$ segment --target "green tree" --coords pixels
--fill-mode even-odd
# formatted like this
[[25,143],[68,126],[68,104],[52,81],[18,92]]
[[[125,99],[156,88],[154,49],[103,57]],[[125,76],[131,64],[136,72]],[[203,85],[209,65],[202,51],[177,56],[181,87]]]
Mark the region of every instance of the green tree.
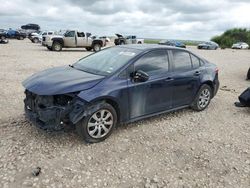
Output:
[[240,42],[245,42],[249,44],[250,44],[250,30],[249,30],[245,28],[232,28],[234,29],[230,29],[224,32],[222,35],[213,37],[211,40],[217,43],[222,47],[231,47],[233,43]]

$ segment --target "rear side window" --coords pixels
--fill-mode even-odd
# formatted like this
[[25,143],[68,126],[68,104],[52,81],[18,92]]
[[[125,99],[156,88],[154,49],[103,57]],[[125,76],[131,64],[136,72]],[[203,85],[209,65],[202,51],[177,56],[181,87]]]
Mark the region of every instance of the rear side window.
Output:
[[169,69],[169,65],[167,53],[165,50],[154,50],[141,57],[135,64],[135,70],[141,70],[149,74],[150,75],[155,75],[161,73],[167,72]]
[[194,70],[195,69],[199,67],[200,67],[200,62],[199,58],[198,58],[195,56],[191,54],[190,53],[191,57]]
[[54,33],[52,32],[48,32],[48,35],[52,35]]
[[171,52],[173,52],[174,68],[176,71],[181,70],[189,70],[193,67],[192,66],[190,55],[189,53],[184,51],[178,50],[174,50]]
[[84,33],[82,32],[77,32],[78,37],[85,37]]

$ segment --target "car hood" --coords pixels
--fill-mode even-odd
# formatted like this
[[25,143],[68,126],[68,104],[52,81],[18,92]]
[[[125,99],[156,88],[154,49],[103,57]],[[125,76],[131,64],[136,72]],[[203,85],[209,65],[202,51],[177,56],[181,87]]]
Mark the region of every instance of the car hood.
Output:
[[63,36],[61,35],[45,35],[48,36],[52,39],[53,38],[63,38]]
[[28,90],[38,95],[54,95],[70,93],[89,89],[93,87],[97,84],[102,80],[104,79],[104,76],[96,75],[92,74],[82,71],[76,69],[68,66],[63,66],[65,67],[60,67],[48,69],[37,73],[24,80],[22,84]]

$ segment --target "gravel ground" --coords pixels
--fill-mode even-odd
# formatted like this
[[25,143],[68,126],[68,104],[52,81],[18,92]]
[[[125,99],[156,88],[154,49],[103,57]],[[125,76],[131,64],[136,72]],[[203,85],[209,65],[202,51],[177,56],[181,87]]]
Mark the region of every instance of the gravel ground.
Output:
[[[223,50],[211,51],[190,49],[201,56],[217,64],[220,70],[220,77],[221,87],[226,86],[224,90],[220,89],[217,95],[206,110],[198,113],[188,109],[158,116],[134,123],[118,127],[108,139],[102,143],[87,145],[80,140],[75,132],[61,133],[47,133],[36,128],[26,121],[23,114],[23,101],[24,96],[21,81],[32,74],[43,69],[72,63],[90,53],[83,50],[65,50],[61,52],[51,52],[37,44],[33,44],[27,39],[23,41],[10,40],[9,44],[0,45],[0,61],[1,65],[0,76],[1,91],[0,96],[0,187],[125,187],[246,187],[250,187],[250,109],[233,107],[234,103],[240,93],[250,85],[245,79],[246,73],[250,65],[250,51]],[[34,177],[31,172],[37,167],[41,167],[40,176]]]

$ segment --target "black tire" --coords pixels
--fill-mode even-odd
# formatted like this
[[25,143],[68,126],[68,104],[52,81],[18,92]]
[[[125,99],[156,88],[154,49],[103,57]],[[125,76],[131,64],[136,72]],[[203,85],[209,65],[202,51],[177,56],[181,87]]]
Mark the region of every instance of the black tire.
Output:
[[58,42],[53,42],[52,46],[52,50],[55,51],[61,51],[62,49],[62,44]]
[[33,41],[34,43],[38,43],[40,41],[36,38],[34,38]]
[[101,45],[99,43],[95,43],[93,46],[94,53],[95,52],[97,52],[101,50]]
[[249,81],[250,77],[250,67],[247,74],[247,78]]
[[138,44],[142,44],[141,40],[140,42],[139,40]]
[[[203,85],[202,85],[197,94],[194,100],[191,105],[191,108],[196,111],[202,111],[207,108],[207,107],[210,103],[212,96],[212,90],[210,86],[206,84],[205,84]],[[209,97],[206,99],[201,99],[202,95],[204,96],[204,92],[209,92]],[[200,101],[203,100],[205,101]]]
[[47,47],[48,50],[52,51],[52,47]]
[[24,40],[24,38],[25,37],[21,36],[20,35],[19,40]]
[[7,38],[5,36],[1,36],[0,40],[1,38],[1,40],[5,40]]
[[88,51],[91,51],[93,49],[90,47],[86,47],[87,52]]
[[[92,112],[91,112],[79,122],[76,125],[76,130],[78,134],[82,139],[88,143],[95,143],[100,142],[104,140],[110,136],[115,127],[117,123],[117,114],[115,110],[110,104],[103,102],[99,102],[90,107],[89,109],[93,109]],[[101,113],[102,110],[109,112],[112,116],[112,118],[111,118],[113,122],[112,126],[110,126],[109,130],[106,134],[99,138],[94,137],[99,135],[98,134],[98,133],[100,130],[105,132],[103,128],[98,128],[98,126],[104,126],[104,124],[102,125],[92,125],[91,128],[94,127],[93,130],[90,130],[90,128],[88,124],[90,123],[93,124],[93,123],[89,121],[96,120],[91,116],[95,116],[93,115],[96,114],[96,118],[98,113]],[[95,132],[93,133],[94,135],[97,131],[97,135],[95,135],[91,136],[91,135],[89,132],[93,131]],[[105,128],[107,128],[106,125]],[[97,130],[95,131],[94,131],[95,129]]]
[[122,41],[121,40],[120,45],[125,45],[125,43],[126,42]]

